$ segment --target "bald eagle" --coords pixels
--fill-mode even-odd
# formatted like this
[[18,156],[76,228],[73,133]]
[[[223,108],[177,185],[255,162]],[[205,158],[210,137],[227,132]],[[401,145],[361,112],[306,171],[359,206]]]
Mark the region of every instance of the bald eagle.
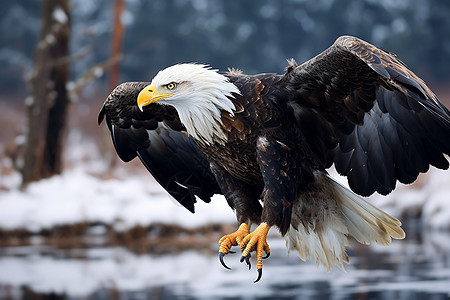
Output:
[[[99,114],[99,125],[105,116],[117,154],[125,161],[138,157],[159,183],[186,208],[193,212],[197,198],[209,203],[212,194],[223,194],[236,215],[239,226],[235,232],[220,238],[219,257],[225,268],[224,258],[232,246],[240,246],[242,252],[241,261],[249,262],[251,252],[256,251],[258,279],[262,276],[262,260],[271,253],[266,239],[269,229],[275,225],[285,238],[287,249],[296,251],[302,260],[311,259],[329,270],[334,264],[339,266],[350,262],[345,250],[348,235],[365,245],[373,241],[387,246],[392,238],[401,239],[405,236],[400,221],[375,207],[358,195],[368,196],[376,192],[385,195],[394,190],[397,181],[411,184],[421,172],[426,172],[430,165],[447,170],[449,164],[444,154],[450,154],[450,114],[425,83],[392,54],[354,37],[342,36],[330,48],[300,66],[291,59],[283,75],[271,74],[246,75],[234,69],[222,74],[206,65],[190,63],[171,66],[159,72],[151,82],[130,82],[121,84],[110,93]],[[327,171],[332,165],[347,178],[351,191],[330,177]],[[251,224],[258,225],[252,232]]]

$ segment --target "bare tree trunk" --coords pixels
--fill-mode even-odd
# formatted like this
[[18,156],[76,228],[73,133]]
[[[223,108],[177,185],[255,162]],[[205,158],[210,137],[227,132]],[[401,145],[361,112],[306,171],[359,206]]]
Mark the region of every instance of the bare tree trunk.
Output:
[[125,5],[123,0],[114,0],[114,27],[112,39],[111,55],[111,59],[116,62],[111,66],[110,73],[109,82],[110,90],[114,89],[119,83],[119,60],[116,60],[116,58],[120,57],[121,51],[122,40],[124,32],[124,28],[121,20],[121,16]]
[[32,100],[28,108],[28,128],[22,173],[23,178],[22,185],[24,186],[33,181],[52,176],[62,171],[62,144],[68,104],[69,100],[66,85],[69,75],[69,51],[70,29],[70,5],[69,0],[44,0],[42,6],[42,24],[39,42],[36,49],[34,70],[30,80],[31,96]]

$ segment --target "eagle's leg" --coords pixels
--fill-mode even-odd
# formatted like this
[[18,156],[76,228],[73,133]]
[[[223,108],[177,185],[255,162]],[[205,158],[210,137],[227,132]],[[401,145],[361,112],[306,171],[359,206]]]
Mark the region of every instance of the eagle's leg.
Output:
[[241,246],[241,251],[242,249],[242,242],[245,237],[249,235],[250,231],[250,227],[245,223],[243,223],[239,226],[238,230],[233,233],[223,236],[219,241],[219,257],[221,264],[227,269],[231,269],[224,263],[223,259],[226,254],[230,253],[230,248],[233,246],[237,246],[237,245]]
[[[211,170],[215,176],[218,183],[230,207],[235,210],[237,220],[240,225],[237,231],[228,235],[226,235],[219,240],[220,247],[219,250],[219,257],[220,261],[225,268],[230,269],[225,264],[223,260],[224,256],[230,252],[230,247],[239,245],[242,252],[245,248],[243,242],[244,238],[250,234],[250,228],[251,224],[260,224],[261,222],[262,206],[258,200],[260,197],[262,187],[251,185],[231,176],[229,172],[213,161],[210,166]],[[250,255],[248,253],[245,259],[250,268],[250,263],[249,261]]]
[[[254,283],[258,282],[262,276],[262,269],[263,265],[262,260],[270,256],[270,250],[269,246],[267,242],[267,235],[270,227],[267,223],[263,222],[252,232],[245,237],[240,244],[242,251],[242,255],[240,261],[248,260],[249,255],[252,251],[256,251],[257,264],[256,265],[258,276]],[[267,253],[265,257],[263,256],[264,252]]]

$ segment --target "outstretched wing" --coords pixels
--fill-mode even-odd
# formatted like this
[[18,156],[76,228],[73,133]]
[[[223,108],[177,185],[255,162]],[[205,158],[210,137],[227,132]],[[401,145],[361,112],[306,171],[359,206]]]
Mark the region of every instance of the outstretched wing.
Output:
[[430,164],[438,168],[445,169],[450,165],[443,154],[450,154],[450,113],[421,79],[406,67],[396,56],[359,39],[347,35],[337,39],[332,46],[314,58],[299,66],[292,63],[282,81],[291,100],[297,107],[297,117],[311,147],[327,168],[334,163],[338,172],[348,177],[350,187],[357,193],[366,196],[376,191],[385,195],[394,189],[397,180],[403,183],[411,183],[416,179],[419,173],[427,171]]
[[105,102],[100,112],[98,121],[99,125],[105,117],[116,151],[121,159],[126,162],[138,157],[147,169],[162,187],[181,204],[194,213],[195,195],[207,203],[214,194],[221,192],[214,177],[209,168],[209,163],[204,155],[198,148],[193,139],[178,130],[183,129],[176,119],[176,113],[169,111],[171,107],[156,107],[150,111],[141,112],[136,103],[137,94],[149,83],[143,82],[128,82],[120,85],[113,90]]

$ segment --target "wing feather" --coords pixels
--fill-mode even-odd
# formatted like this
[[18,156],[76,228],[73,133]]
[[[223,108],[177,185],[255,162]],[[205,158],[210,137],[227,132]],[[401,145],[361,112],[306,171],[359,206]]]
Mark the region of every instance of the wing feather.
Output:
[[[322,162],[327,167],[334,163],[338,172],[348,177],[350,187],[360,195],[369,195],[376,191],[382,194],[387,194],[395,188],[396,182],[410,183],[416,179],[419,173],[427,171],[430,165],[444,169],[448,168],[449,164],[444,154],[450,155],[450,112],[437,98],[427,85],[393,54],[380,49],[362,40],[347,35],[337,39],[332,46],[314,58],[295,68],[290,68],[281,81],[291,100],[302,106],[304,118],[299,120],[301,128],[310,128],[308,115],[312,112],[331,124],[333,131],[327,126],[315,126],[317,132],[307,135],[308,142],[319,158],[327,157]],[[339,145],[332,149],[319,145],[333,145],[333,142],[319,143],[316,139],[325,136]],[[326,155],[330,150],[334,155]],[[325,134],[319,130],[328,130]]]
[[138,157],[159,184],[182,205],[193,213],[196,196],[208,203],[212,196],[220,191],[214,176],[210,171],[209,162],[193,140],[182,132],[183,127],[176,118],[177,114],[168,107],[156,107],[150,111],[143,112],[139,110],[136,101],[137,96],[141,89],[149,84],[145,82],[128,82],[120,85],[113,90],[105,102],[99,114],[98,122],[101,123],[105,117],[117,153],[122,160],[126,162]]

